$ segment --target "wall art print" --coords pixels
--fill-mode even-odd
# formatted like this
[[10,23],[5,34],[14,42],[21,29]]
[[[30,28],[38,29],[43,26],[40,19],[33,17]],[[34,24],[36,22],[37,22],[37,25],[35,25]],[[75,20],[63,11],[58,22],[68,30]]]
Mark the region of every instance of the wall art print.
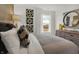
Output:
[[26,9],[26,27],[29,32],[33,32],[33,26],[34,28],[33,22],[34,14],[34,10],[32,9]]
[[29,24],[33,24],[33,18],[27,18],[27,19],[26,23]]
[[33,25],[26,25],[26,27],[29,32],[33,32]]

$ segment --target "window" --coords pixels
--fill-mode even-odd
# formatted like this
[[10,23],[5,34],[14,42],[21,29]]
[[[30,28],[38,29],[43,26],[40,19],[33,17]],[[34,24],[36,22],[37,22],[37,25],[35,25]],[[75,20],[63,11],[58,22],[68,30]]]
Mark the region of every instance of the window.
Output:
[[49,15],[42,15],[42,28],[41,26],[42,32],[51,32],[51,22],[50,24],[51,20],[51,16]]

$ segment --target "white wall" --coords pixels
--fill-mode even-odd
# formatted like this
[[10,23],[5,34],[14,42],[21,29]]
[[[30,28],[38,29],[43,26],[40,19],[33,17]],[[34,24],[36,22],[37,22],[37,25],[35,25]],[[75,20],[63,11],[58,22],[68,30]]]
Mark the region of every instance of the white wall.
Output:
[[56,14],[56,29],[59,29],[59,24],[63,24],[63,13],[76,9],[78,9],[79,7],[79,6],[71,6],[73,7],[69,6],[65,8],[64,6],[62,7],[63,9],[58,11],[57,9]]
[[35,25],[34,30],[34,34],[38,35],[39,33],[40,35],[40,27],[41,29],[40,24],[40,19],[41,21],[40,17],[41,19],[40,15],[41,17],[41,13],[44,13],[41,11],[46,10],[48,13],[48,11],[52,12],[50,13],[52,16],[52,25],[51,23],[52,29],[52,35],[55,34],[55,30],[59,28],[60,27],[58,27],[60,23],[63,23],[63,13],[71,10],[78,9],[79,7],[79,5],[74,5],[76,4],[70,5],[66,4],[68,5],[61,4],[63,5],[56,5],[58,4],[55,5],[51,4],[47,5],[46,3],[46,5],[42,4],[34,5],[30,5],[24,4],[26,5],[22,4],[21,5],[19,4],[17,5],[16,3],[14,6],[14,13],[20,16],[21,25],[22,24],[26,24],[26,20],[25,22],[26,18],[26,11],[25,13],[26,8],[29,8],[34,9],[34,13],[35,11],[34,16],[35,16],[34,19],[34,27]]
[[[21,24],[26,24],[26,9],[28,8],[29,9],[33,9],[34,11],[34,34],[37,35],[41,35],[41,31],[40,33],[41,27],[41,15],[42,13],[46,14],[46,13],[51,15],[52,17],[52,22],[51,20],[52,25],[51,23],[52,29],[51,27],[52,32],[51,33],[52,35],[55,34],[55,23],[54,19],[55,21],[54,17],[55,19],[54,14],[56,14],[52,11],[47,11],[43,12],[45,11],[41,8],[31,5],[19,5],[21,4],[17,5],[18,4],[14,5],[14,14],[16,14],[20,16],[20,20]],[[44,33],[43,35],[45,35]],[[20,25],[20,24],[19,23],[19,25]]]
[[56,29],[60,28],[58,27],[60,23],[63,23],[63,13],[69,11],[76,9],[79,9],[79,4],[52,4],[46,5],[48,4],[44,4],[42,5],[36,5],[39,7],[45,10],[50,10],[55,11],[56,15],[55,13],[55,23],[56,21],[55,25],[55,29]]
[[45,33],[41,32],[41,36],[42,35],[50,36],[55,35],[55,12],[54,11],[44,10],[43,9],[42,14],[46,15],[50,15],[51,17],[51,21],[50,22],[51,30],[50,28],[51,32]]

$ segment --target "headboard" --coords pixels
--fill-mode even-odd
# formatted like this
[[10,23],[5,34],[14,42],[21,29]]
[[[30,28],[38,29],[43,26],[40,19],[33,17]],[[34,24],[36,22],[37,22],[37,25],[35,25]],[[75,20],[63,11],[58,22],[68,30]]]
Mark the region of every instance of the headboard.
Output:
[[[9,30],[13,28],[15,28],[15,26],[13,24],[9,23],[0,22],[0,32],[8,31]],[[0,36],[0,54],[4,54],[8,53],[8,52],[4,44],[1,39],[1,34]]]
[[12,25],[14,24],[8,23],[0,22],[0,32],[6,31],[11,29],[16,26]]

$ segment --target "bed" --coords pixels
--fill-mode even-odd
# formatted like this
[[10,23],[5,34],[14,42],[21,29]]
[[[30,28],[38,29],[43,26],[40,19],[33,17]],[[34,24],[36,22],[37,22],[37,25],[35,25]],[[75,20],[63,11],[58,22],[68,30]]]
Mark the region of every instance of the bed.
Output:
[[71,41],[65,39],[54,35],[51,37],[52,36],[39,35],[38,34],[37,38],[39,41],[46,55],[47,54],[78,54],[79,52],[79,48],[76,44]]
[[[20,48],[23,49],[20,53],[21,54],[27,54],[25,53],[30,54],[44,54],[44,52],[39,42],[35,36],[31,33],[29,35],[30,44],[28,48]],[[27,51],[27,52],[24,51],[28,50]]]
[[[38,40],[37,40],[37,38],[31,33],[29,34],[29,38],[28,38],[30,40],[30,43],[28,48],[20,47],[17,50],[18,44],[17,44],[18,42],[14,39],[13,40],[12,39],[8,39],[9,42],[8,43],[6,43],[7,41],[5,40],[5,41],[1,38],[1,32],[6,32],[7,30],[8,34],[6,35],[10,36],[8,31],[11,31],[12,30],[12,28],[15,28],[15,26],[12,24],[11,23],[3,23],[3,22],[0,22],[0,54],[8,54],[9,53],[9,54],[44,54],[44,52]],[[13,47],[13,43],[15,46]],[[15,46],[17,46],[16,48]],[[13,33],[14,33],[14,30]],[[12,37],[14,38],[13,36]],[[11,43],[9,44],[9,43]],[[12,40],[12,41],[11,40]],[[15,41],[14,40],[15,40]],[[10,47],[9,47],[10,46]]]
[[[9,47],[10,48],[6,47],[10,45],[8,45],[5,43],[4,43],[2,38],[1,37],[1,33],[0,36],[0,54],[9,54],[7,53],[12,54],[45,54],[43,53],[50,54],[61,54],[59,53],[64,54],[62,53],[67,54],[73,54],[71,53],[75,54],[78,53],[78,48],[74,43],[59,37],[55,36],[52,37],[52,41],[47,44],[43,45],[45,46],[40,45],[40,43],[36,37],[31,33],[29,34],[29,38],[28,38],[30,41],[29,47],[27,48],[21,47],[17,47],[19,48],[15,47],[15,46],[18,46],[17,42],[18,44],[19,42],[20,41],[16,42],[15,40],[12,41],[9,39],[7,40],[10,40],[8,43],[11,43],[10,47],[11,46],[12,50],[8,49],[11,48]],[[5,23],[0,22],[0,32],[5,32],[11,30],[12,28],[16,28],[15,27],[13,24]],[[15,49],[14,47],[13,49],[13,45],[14,44]],[[12,35],[11,39],[13,37],[14,38]],[[13,30],[12,33],[14,33]],[[8,34],[7,38],[9,36]],[[14,42],[16,43],[14,43],[12,42]]]
[[51,41],[43,46],[43,48],[46,54],[78,54],[78,46],[74,43],[71,41],[65,39],[57,36],[53,36]]
[[[0,22],[0,32],[3,32],[9,30],[14,27],[15,27],[12,23]],[[1,34],[0,37],[0,54],[7,54],[8,52],[4,44],[1,39]]]

